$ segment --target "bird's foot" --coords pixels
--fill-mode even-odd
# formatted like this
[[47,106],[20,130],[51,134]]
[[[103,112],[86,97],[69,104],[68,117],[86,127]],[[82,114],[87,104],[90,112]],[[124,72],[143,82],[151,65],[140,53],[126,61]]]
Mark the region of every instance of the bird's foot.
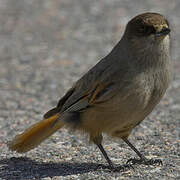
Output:
[[163,165],[162,160],[158,159],[145,159],[147,158],[140,159],[132,158],[128,160],[126,164],[133,164],[131,165],[137,164],[152,165]]
[[124,164],[126,165],[122,165],[110,167],[108,168],[113,172],[118,172],[122,171],[122,172],[130,169],[134,169],[134,167],[130,164]]
[[127,164],[116,166],[114,165],[108,166],[100,164],[98,165],[98,169],[107,169],[113,172],[122,172],[130,169],[134,169],[135,168],[131,165],[133,164]]

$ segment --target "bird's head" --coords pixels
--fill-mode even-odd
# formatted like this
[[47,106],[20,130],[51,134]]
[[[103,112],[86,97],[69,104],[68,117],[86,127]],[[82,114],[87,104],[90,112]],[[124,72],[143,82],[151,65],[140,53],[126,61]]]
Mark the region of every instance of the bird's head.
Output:
[[140,49],[145,50],[150,48],[151,49],[157,48],[157,50],[159,46],[167,46],[169,49],[169,35],[170,31],[169,24],[166,18],[160,14],[156,13],[145,13],[137,16],[128,22],[127,27],[126,25],[125,35],[128,39],[132,45],[132,47],[136,49],[136,48]]

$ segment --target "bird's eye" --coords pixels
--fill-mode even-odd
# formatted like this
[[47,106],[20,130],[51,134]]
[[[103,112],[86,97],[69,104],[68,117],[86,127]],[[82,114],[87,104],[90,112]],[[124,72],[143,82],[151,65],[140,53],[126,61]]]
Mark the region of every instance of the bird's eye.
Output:
[[138,32],[142,35],[149,35],[155,32],[154,28],[150,26],[142,25],[141,25],[138,30]]
[[142,26],[139,27],[139,32],[141,33],[145,33],[147,30],[147,26],[142,25]]

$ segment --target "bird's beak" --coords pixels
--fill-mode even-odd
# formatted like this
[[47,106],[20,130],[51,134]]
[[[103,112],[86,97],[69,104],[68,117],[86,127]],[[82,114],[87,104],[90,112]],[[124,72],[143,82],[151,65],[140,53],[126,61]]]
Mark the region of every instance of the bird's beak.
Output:
[[168,28],[163,28],[160,32],[156,32],[155,35],[157,37],[165,36],[169,34],[171,30]]

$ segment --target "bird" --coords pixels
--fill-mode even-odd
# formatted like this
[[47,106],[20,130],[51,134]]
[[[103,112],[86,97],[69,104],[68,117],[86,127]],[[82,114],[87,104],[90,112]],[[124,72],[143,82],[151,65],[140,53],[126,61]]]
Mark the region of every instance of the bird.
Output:
[[8,142],[9,149],[20,153],[24,153],[36,147],[42,142],[62,127],[70,128],[84,132],[88,134],[90,141],[94,143],[99,149],[107,161],[108,167],[112,170],[116,170],[116,166],[110,159],[102,144],[104,134],[121,139],[137,154],[138,158],[132,158],[127,161],[127,164],[142,164],[149,165],[162,164],[161,159],[148,159],[128,140],[129,136],[134,128],[138,125],[152,112],[154,108],[160,101],[164,95],[172,79],[172,68],[170,46],[170,28],[168,20],[162,15],[154,12],[147,12],[138,15],[131,19],[127,24],[124,33],[119,41],[112,50],[84,75],[80,79],[76,81],[63,97],[58,101],[57,106],[45,113],[43,120],[36,123],[20,134],[16,135],[14,139]]

